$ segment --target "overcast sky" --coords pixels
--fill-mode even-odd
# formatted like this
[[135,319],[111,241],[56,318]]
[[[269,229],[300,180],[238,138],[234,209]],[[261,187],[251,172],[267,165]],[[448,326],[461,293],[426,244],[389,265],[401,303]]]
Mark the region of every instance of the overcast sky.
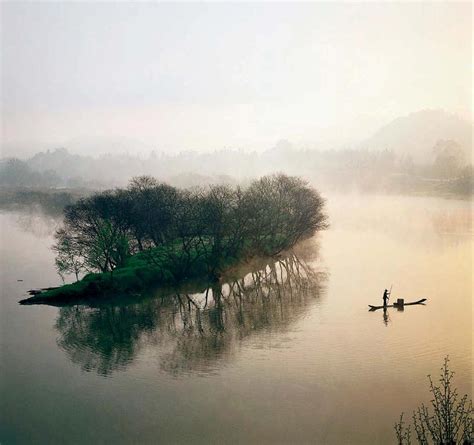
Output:
[[319,3],[200,4],[166,3],[3,3],[1,9],[3,155],[24,155],[39,149],[53,148],[81,138],[123,138],[140,140],[150,147],[170,152],[183,149],[212,150],[220,148],[267,149],[280,139],[333,146],[368,136],[381,125],[401,115],[427,108],[441,108],[470,119],[472,70],[472,16],[470,3],[393,3],[341,4]]

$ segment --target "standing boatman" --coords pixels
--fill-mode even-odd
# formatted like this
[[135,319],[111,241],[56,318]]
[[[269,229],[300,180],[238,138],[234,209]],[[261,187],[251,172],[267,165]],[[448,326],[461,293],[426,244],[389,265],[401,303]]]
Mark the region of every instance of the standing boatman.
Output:
[[386,307],[387,305],[387,301],[388,303],[389,296],[391,292],[390,292],[386,289],[385,288],[383,295],[383,306]]

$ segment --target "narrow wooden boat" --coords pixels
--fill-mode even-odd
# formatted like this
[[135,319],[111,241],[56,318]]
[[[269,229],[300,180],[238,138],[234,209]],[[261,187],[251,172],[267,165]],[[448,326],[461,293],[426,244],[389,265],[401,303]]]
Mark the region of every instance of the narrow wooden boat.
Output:
[[394,307],[402,307],[410,305],[424,304],[425,301],[427,301],[426,297],[417,301],[404,303],[401,305],[399,305],[396,303],[389,305],[385,306],[381,306],[367,305],[369,306],[371,311],[374,311],[380,309]]

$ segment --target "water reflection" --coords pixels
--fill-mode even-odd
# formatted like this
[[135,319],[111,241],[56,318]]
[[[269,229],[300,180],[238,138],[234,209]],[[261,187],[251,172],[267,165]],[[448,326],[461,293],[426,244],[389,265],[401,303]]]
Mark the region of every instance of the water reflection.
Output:
[[472,209],[468,208],[459,208],[448,211],[449,210],[439,210],[431,214],[431,221],[435,232],[439,235],[447,235],[465,237],[473,234],[473,218]]
[[16,222],[17,225],[22,231],[33,234],[36,238],[45,238],[51,235],[60,224],[60,217],[49,215],[45,213],[32,211],[28,212],[24,211],[22,212],[18,212]]
[[388,326],[389,322],[391,322],[390,318],[388,314],[387,308],[383,308],[383,322],[385,326]]
[[276,262],[272,261],[261,262],[237,277],[228,277],[224,284],[218,283],[200,293],[179,292],[143,299],[139,302],[117,304],[94,307],[78,306],[61,308],[55,327],[59,333],[58,344],[74,363],[78,364],[86,371],[95,371],[99,374],[106,375],[128,366],[136,359],[143,348],[153,347],[148,356],[157,356],[160,369],[174,375],[191,372],[210,373],[227,363],[242,341],[256,332],[264,333],[283,332],[303,314],[318,299],[322,292],[325,275],[312,269],[307,262],[292,254]]

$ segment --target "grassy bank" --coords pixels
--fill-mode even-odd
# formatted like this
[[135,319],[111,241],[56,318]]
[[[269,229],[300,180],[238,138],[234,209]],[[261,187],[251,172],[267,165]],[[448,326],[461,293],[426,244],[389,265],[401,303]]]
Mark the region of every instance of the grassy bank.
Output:
[[[207,249],[194,248],[185,252],[179,246],[164,246],[141,252],[128,258],[125,265],[107,273],[89,273],[76,283],[66,284],[60,287],[42,291],[31,297],[20,301],[20,304],[46,304],[56,302],[70,302],[97,299],[143,292],[153,287],[172,286],[193,281],[203,281],[212,282],[218,278],[217,273],[209,269],[211,252]],[[236,265],[241,260],[232,256],[219,260],[219,270],[224,270]]]

